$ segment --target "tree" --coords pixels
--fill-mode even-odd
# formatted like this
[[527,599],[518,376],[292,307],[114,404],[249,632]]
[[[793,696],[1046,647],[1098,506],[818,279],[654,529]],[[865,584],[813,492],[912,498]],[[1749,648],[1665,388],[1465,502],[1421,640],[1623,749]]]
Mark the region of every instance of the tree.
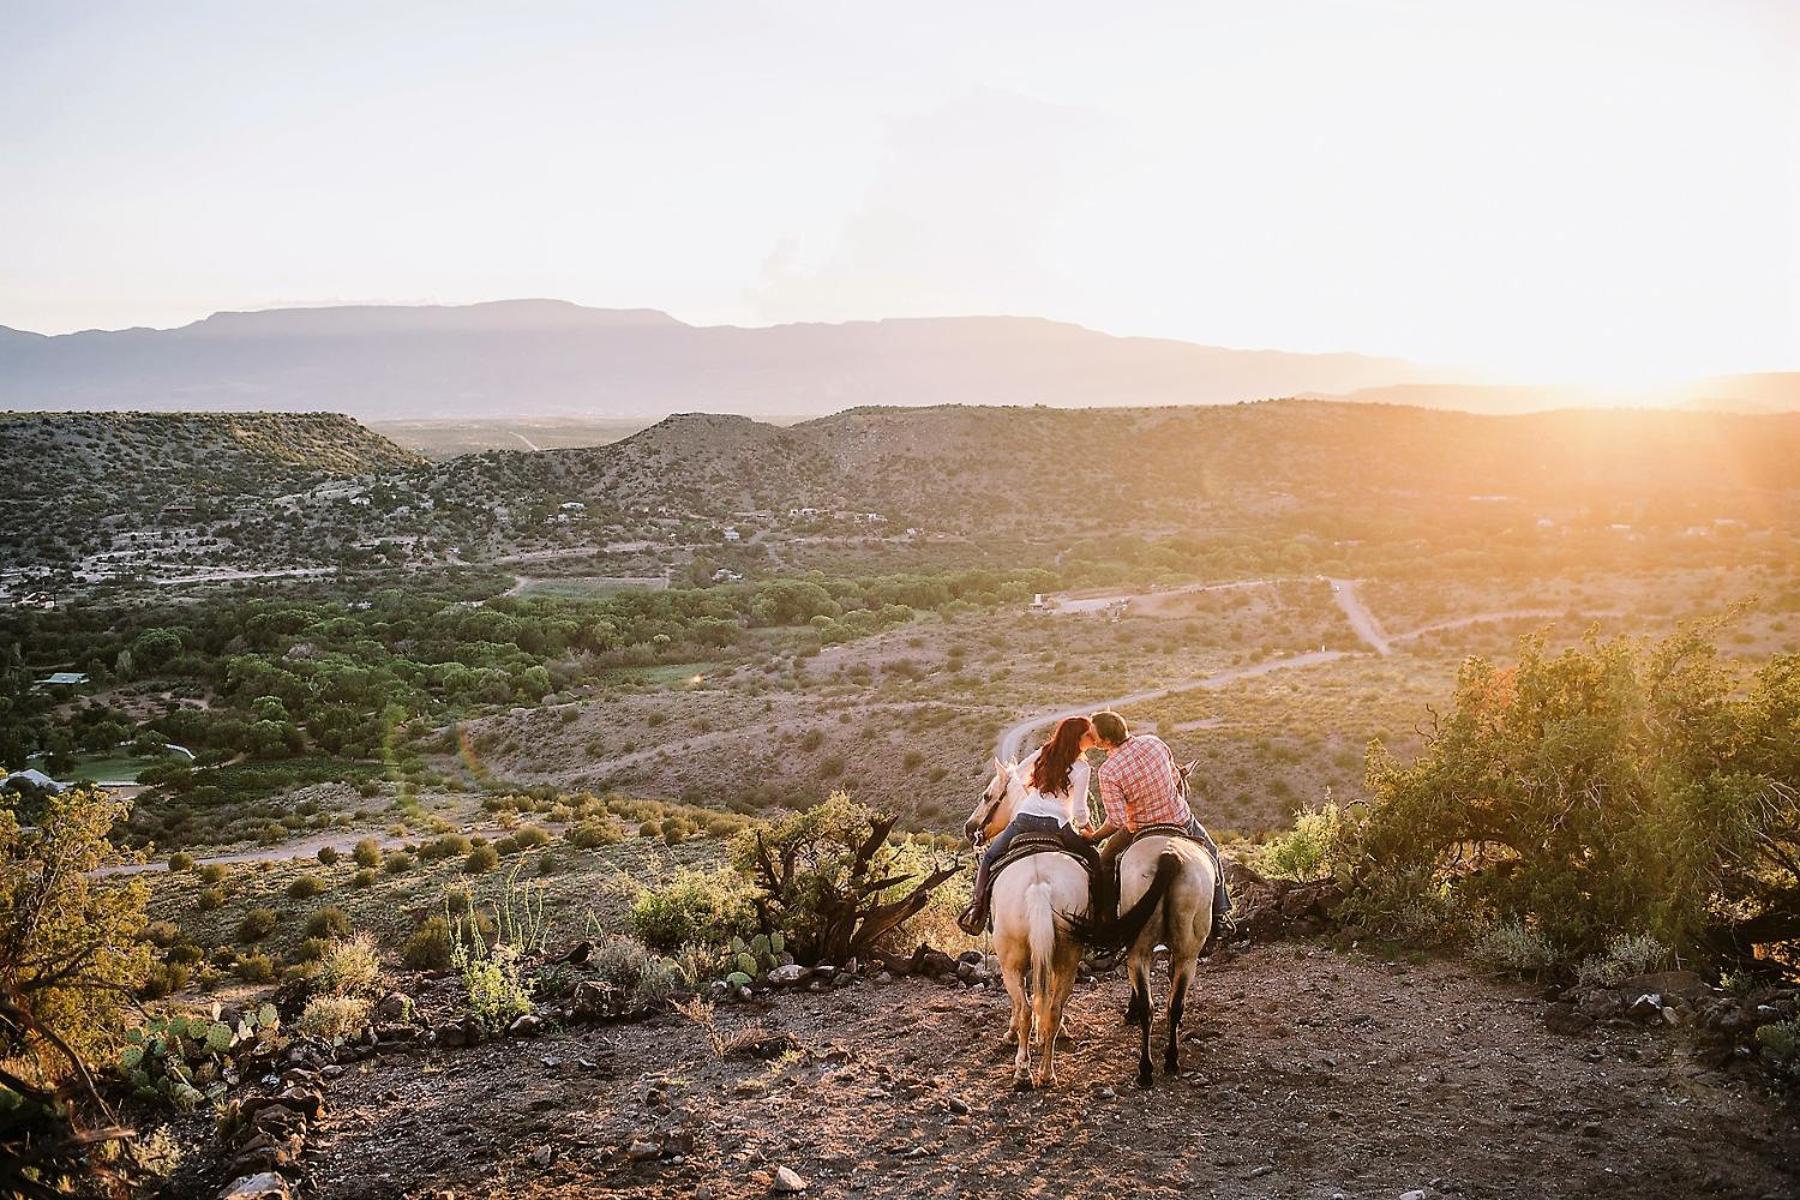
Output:
[[1677,950],[1744,951],[1749,945],[1800,941],[1800,663],[1800,654],[1776,657],[1749,679],[1716,652],[1708,627],[1694,627],[1648,648],[1626,638],[1551,654],[1537,638],[1525,639],[1517,667],[1503,669],[1473,658],[1461,670],[1450,712],[1436,722],[1418,759],[1401,765],[1377,748],[1370,754],[1368,819],[1350,835],[1358,883],[1351,910],[1373,919],[1436,905],[1468,917],[1527,921],[1572,956],[1594,950],[1615,933],[1650,933]]
[[801,961],[841,963],[864,954],[925,906],[932,891],[958,871],[956,862],[927,864],[914,846],[898,846],[888,841],[897,818],[876,813],[839,791],[822,804],[789,816],[771,828],[746,831],[733,843],[733,864],[758,888],[752,902],[765,929],[783,931]]
[[[126,815],[128,804],[100,791],[80,790],[47,797],[37,826],[25,830],[10,810],[0,810],[0,1109],[10,1112],[0,1144],[0,1193],[51,1196],[59,1182],[92,1170],[90,1148],[93,1142],[125,1137],[96,1088],[89,1065],[114,1047],[130,994],[141,984],[149,965],[149,947],[138,938],[144,927],[147,890],[141,881],[117,883],[90,877],[91,872],[120,858],[107,839],[112,826]],[[101,1117],[99,1128],[84,1128],[83,1113]]]

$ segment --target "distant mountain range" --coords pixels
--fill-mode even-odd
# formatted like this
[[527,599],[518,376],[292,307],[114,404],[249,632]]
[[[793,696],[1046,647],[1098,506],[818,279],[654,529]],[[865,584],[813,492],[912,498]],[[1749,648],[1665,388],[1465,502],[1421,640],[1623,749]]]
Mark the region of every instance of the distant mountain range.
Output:
[[[1390,358],[1221,348],[1163,339],[1116,337],[1061,322],[1019,317],[926,318],[748,328],[691,326],[658,311],[593,309],[551,300],[519,300],[455,307],[334,307],[222,313],[174,330],[133,329],[48,336],[0,327],[0,410],[339,411],[367,421],[567,416],[651,420],[682,410],[802,418],[868,405],[1043,405],[1055,407],[1204,405],[1293,396],[1338,396],[1482,411],[1518,411],[1593,402],[1561,389],[1491,388],[1452,371]],[[1655,401],[1678,406],[1692,402],[1762,411],[1800,407],[1800,374],[1726,379],[1705,391]]]

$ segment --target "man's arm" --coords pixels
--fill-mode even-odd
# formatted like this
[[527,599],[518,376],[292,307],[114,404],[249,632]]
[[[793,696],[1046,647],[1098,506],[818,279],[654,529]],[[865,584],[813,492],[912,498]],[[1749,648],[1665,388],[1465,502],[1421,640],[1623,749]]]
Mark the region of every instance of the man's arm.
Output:
[[1099,771],[1099,787],[1103,816],[1102,825],[1087,835],[1091,841],[1100,841],[1125,826],[1125,810],[1123,790],[1114,772],[1109,772],[1104,763]]

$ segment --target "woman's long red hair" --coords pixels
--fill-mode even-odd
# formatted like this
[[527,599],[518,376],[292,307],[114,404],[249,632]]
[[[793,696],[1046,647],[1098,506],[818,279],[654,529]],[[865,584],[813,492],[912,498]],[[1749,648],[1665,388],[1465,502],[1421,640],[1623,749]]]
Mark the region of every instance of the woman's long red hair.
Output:
[[1082,753],[1081,741],[1093,728],[1087,716],[1067,717],[1059,723],[1050,739],[1041,748],[1034,763],[1031,780],[1032,787],[1043,794],[1061,794],[1069,790],[1072,766]]

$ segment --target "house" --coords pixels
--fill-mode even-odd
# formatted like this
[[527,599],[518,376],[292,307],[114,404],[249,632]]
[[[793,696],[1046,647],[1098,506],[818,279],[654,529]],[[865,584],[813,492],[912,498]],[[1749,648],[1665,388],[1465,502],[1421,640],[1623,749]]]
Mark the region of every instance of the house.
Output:
[[795,507],[788,510],[789,519],[811,519],[818,516],[819,510],[814,507]]
[[726,528],[723,533],[723,537],[726,542],[735,543],[741,540],[740,535],[738,530],[734,528]]
[[716,583],[739,582],[745,578],[742,574],[727,568],[720,568],[712,574],[712,581]]
[[52,593],[40,591],[23,596],[16,602],[16,606],[24,608],[51,609],[55,608],[55,599]]
[[77,686],[87,684],[90,680],[89,674],[81,672],[56,672],[40,682],[42,686]]
[[1050,611],[1050,606],[1043,594],[1039,593],[1034,595],[1029,607],[1030,611],[1034,613],[1046,613]]
[[12,786],[15,782],[29,784],[52,793],[62,792],[66,786],[33,767],[22,770],[8,773],[0,781],[0,788]]

